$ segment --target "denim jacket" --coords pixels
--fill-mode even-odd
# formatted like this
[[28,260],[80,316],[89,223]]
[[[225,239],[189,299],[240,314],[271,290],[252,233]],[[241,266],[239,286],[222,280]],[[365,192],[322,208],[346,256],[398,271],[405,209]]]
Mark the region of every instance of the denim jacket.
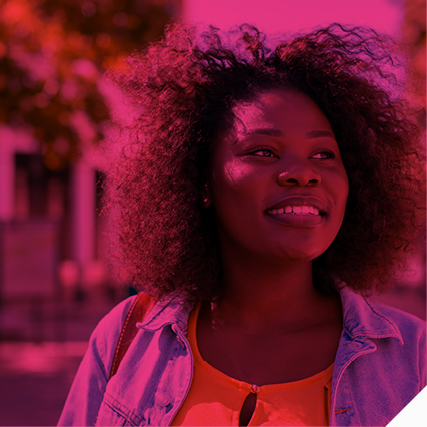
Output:
[[[143,323],[137,323],[139,331],[125,355],[115,376],[108,380],[110,368],[121,327],[134,296],[119,304],[100,322],[90,338],[89,347],[78,370],[59,421],[59,425],[98,425],[169,426],[185,399],[192,381],[193,359],[186,335],[188,318],[192,305],[171,297],[159,301]],[[339,291],[343,308],[343,327],[333,371],[330,418],[330,426],[385,426],[426,386],[426,333],[425,322],[409,314],[369,300],[344,287]]]

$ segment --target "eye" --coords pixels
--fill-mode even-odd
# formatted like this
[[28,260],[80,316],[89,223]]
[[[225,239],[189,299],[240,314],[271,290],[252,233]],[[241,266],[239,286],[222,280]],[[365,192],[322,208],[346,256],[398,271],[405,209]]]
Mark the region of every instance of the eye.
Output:
[[248,155],[252,155],[260,157],[274,157],[276,156],[272,149],[271,149],[267,147],[261,147],[250,151],[249,153],[248,151]]
[[324,150],[322,151],[321,151],[312,156],[311,158],[318,159],[333,159],[336,157],[334,152],[329,150]]

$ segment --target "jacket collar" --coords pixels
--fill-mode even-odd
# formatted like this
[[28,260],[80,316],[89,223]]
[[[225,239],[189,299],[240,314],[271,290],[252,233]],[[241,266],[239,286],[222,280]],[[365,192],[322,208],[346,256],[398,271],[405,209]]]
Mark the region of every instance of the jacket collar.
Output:
[[373,302],[349,289],[342,281],[337,287],[340,294],[343,310],[343,328],[348,335],[353,339],[357,337],[364,338],[386,338],[393,337],[398,339],[401,345],[403,342],[402,336],[396,324],[391,318],[381,311],[380,307]]
[[142,322],[137,323],[137,327],[143,329],[150,331],[154,331],[162,328],[167,325],[177,324],[182,331],[186,330],[188,321],[189,314],[195,303],[183,300],[181,296],[177,291],[160,299],[152,310]]
[[[343,328],[348,335],[353,339],[357,337],[364,338],[384,338],[393,337],[398,339],[401,344],[403,344],[403,340],[399,329],[394,321],[384,313],[380,309],[376,304],[361,295],[356,293],[349,288],[342,281],[336,286],[341,298],[343,313]],[[188,316],[195,303],[185,301],[180,297],[179,293],[175,293],[162,298],[159,301],[143,322],[137,323],[138,328],[152,331],[157,330],[167,325],[177,324],[181,330],[187,329]]]

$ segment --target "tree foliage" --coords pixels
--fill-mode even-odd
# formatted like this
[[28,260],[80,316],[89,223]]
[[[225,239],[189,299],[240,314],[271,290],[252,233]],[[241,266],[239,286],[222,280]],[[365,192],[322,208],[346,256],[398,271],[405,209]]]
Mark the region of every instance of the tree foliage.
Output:
[[99,75],[111,66],[118,66],[123,58],[142,45],[161,36],[165,25],[180,10],[180,0],[0,0],[0,124],[28,129],[40,143],[47,167],[54,170],[61,169],[77,158],[86,144],[93,144],[102,137],[102,125],[110,116],[98,85]]
[[426,83],[426,4],[425,0],[405,0],[405,13],[402,28],[402,38],[407,48],[410,59],[409,63],[408,88],[409,94],[413,100],[421,109],[419,116],[420,124],[425,127]]

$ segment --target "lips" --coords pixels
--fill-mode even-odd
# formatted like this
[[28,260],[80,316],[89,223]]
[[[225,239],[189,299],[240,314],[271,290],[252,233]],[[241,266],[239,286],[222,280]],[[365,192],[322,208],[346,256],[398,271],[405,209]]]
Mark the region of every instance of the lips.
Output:
[[325,215],[326,211],[326,208],[322,200],[314,196],[299,196],[293,195],[295,196],[289,196],[279,201],[267,209],[266,212],[273,210],[284,209],[288,206],[301,206],[313,207],[318,210],[320,215]]
[[[268,219],[282,225],[295,228],[309,229],[319,227],[325,222],[326,214],[326,208],[322,200],[314,196],[299,196],[295,195],[286,197],[273,205],[265,211],[265,213]],[[289,207],[292,207],[292,214],[290,211]]]

